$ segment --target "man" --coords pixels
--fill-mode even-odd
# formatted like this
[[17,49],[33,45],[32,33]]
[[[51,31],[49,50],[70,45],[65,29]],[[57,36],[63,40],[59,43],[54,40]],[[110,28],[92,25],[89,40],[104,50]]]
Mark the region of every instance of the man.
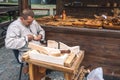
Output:
[[10,24],[8,28],[5,40],[5,44],[6,48],[12,49],[16,49],[19,50],[20,53],[19,58],[20,63],[21,61],[21,57],[23,53],[29,50],[28,45],[29,42],[32,42],[40,45],[41,44],[40,41],[44,41],[45,37],[45,32],[41,26],[35,21],[34,17],[34,13],[33,11],[29,9],[27,9],[23,10],[23,11],[19,18]]

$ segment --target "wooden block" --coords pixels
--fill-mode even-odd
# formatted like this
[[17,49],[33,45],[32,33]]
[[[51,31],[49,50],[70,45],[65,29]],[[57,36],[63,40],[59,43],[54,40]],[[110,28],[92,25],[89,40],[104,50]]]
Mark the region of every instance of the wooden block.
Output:
[[64,63],[66,59],[68,56],[68,54],[65,54],[59,57],[51,56],[43,54],[41,54],[35,50],[32,50],[29,54],[29,58],[32,59],[36,60],[43,61],[56,64],[63,65],[64,65]]
[[29,59],[29,51],[25,52],[22,56],[22,61],[26,61],[24,60]]
[[36,50],[40,52],[41,53],[43,53],[47,55],[49,53],[45,50],[47,49],[45,49],[41,46],[37,45],[33,43],[29,43],[28,47],[34,50]]
[[58,49],[58,42],[54,40],[47,40],[47,47]]
[[58,57],[59,56],[61,56],[60,51],[61,50],[57,49],[46,47],[41,46],[33,43],[29,43],[28,47],[34,50],[36,50],[40,53],[44,54]]
[[80,50],[80,46],[73,46],[71,47],[61,42],[59,42],[60,49],[63,50],[69,50],[73,53],[76,54],[78,54]]
[[74,60],[76,56],[74,53],[70,53],[70,54],[66,60],[65,59],[64,66],[69,67],[71,67],[73,62],[74,62]]
[[75,70],[79,70],[78,69],[84,57],[84,51],[81,50],[79,54],[78,53],[77,58],[74,62],[72,66]]

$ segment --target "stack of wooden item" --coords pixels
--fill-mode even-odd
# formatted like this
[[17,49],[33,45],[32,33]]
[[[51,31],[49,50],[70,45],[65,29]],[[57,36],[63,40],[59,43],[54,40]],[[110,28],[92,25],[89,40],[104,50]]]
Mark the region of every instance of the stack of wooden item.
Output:
[[66,19],[63,20],[62,18],[57,16],[58,17],[54,16],[47,16],[42,18],[38,18],[36,19],[40,24],[42,26],[56,26],[54,27],[60,26],[64,26],[75,27],[84,28],[82,27],[86,28],[90,28],[103,29],[111,29],[120,30],[120,17],[105,16],[108,18],[105,19],[100,16],[98,17],[94,16],[96,17],[94,19],[86,18],[76,18],[71,16],[67,16]]

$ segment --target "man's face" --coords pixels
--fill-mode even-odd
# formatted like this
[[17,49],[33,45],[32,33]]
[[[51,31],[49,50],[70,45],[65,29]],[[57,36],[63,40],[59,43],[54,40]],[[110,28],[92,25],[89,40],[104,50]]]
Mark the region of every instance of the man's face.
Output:
[[29,15],[27,19],[21,18],[23,24],[27,27],[29,27],[33,21],[34,19],[34,18],[30,16]]

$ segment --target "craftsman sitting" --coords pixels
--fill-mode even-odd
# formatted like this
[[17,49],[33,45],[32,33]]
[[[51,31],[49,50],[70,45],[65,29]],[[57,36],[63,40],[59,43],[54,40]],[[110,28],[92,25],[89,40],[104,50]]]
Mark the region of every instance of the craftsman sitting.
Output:
[[41,44],[40,41],[44,41],[45,37],[45,32],[41,26],[35,21],[34,17],[34,13],[33,11],[29,9],[27,9],[23,10],[23,11],[19,18],[10,24],[8,28],[5,40],[5,44],[6,48],[12,49],[16,49],[19,50],[20,54],[19,55],[19,61],[22,62],[21,57],[23,53],[29,50],[28,45],[29,42],[33,42],[33,43],[41,45],[39,44]]

